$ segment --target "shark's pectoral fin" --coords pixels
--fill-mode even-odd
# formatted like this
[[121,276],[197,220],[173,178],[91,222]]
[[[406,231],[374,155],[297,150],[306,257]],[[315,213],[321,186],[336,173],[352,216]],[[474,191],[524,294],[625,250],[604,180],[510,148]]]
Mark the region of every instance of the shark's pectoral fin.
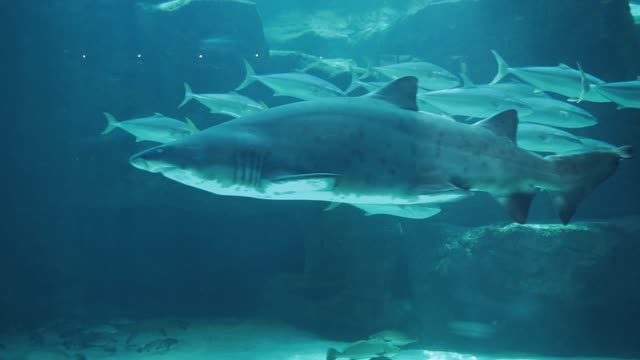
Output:
[[494,196],[499,203],[505,208],[513,220],[521,224],[526,223],[530,206],[532,201],[536,194],[536,192],[522,192],[518,193],[513,193],[505,195],[498,196]]
[[312,173],[308,174],[302,174],[278,176],[270,179],[265,187],[266,192],[277,194],[296,193],[306,193],[324,191],[331,191],[335,186],[339,175],[330,173]]

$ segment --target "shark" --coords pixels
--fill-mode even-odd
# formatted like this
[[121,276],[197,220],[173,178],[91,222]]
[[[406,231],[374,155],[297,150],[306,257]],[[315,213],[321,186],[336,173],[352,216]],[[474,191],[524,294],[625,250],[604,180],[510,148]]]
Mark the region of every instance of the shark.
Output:
[[488,192],[504,206],[513,220],[520,223],[526,223],[531,201],[540,189],[548,192],[562,222],[568,223],[585,196],[614,173],[622,159],[632,157],[632,148],[627,146],[569,155],[541,156],[518,147],[516,137],[518,118],[516,110],[506,110],[471,125],[447,120],[418,111],[416,103],[418,78],[410,76],[397,79],[377,91],[360,97],[344,98],[337,97],[292,103],[222,123],[175,142],[154,147],[131,156],[128,162],[135,167],[214,194],[274,200],[305,200],[376,206],[377,213],[384,204],[392,207],[430,204],[435,208],[467,193]]

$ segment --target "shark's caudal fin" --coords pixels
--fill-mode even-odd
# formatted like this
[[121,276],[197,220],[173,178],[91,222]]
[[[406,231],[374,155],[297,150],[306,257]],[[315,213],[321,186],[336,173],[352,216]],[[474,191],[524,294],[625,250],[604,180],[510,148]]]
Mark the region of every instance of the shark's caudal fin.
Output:
[[181,108],[183,106],[193,98],[193,93],[191,87],[187,84],[189,83],[184,82],[185,93],[183,101],[180,104],[177,108]]
[[416,77],[410,76],[405,76],[392,81],[382,88],[365,96],[374,97],[392,104],[404,109],[409,110],[418,111],[418,108],[416,100],[417,88],[418,81]]
[[592,152],[569,155],[555,155],[544,158],[551,162],[552,170],[558,177],[566,179],[567,183],[566,189],[549,191],[554,206],[563,224],[567,224],[574,214],[578,205],[594,188],[605,180],[614,173],[620,160],[632,157],[632,150],[631,146],[623,146],[618,148],[598,150]]
[[509,74],[510,70],[508,65],[504,59],[494,50],[490,50],[494,56],[498,66],[498,71],[496,75],[489,85],[491,85],[495,84],[502,80],[505,76]]
[[107,134],[114,130],[114,129],[118,127],[118,123],[114,116],[107,112],[103,112],[103,114],[107,120],[108,122],[107,126],[102,132],[102,134]]
[[237,87],[236,86],[235,90],[240,90],[246,87],[255,81],[255,71],[247,61],[243,59],[243,62],[245,66],[245,78],[241,84]]

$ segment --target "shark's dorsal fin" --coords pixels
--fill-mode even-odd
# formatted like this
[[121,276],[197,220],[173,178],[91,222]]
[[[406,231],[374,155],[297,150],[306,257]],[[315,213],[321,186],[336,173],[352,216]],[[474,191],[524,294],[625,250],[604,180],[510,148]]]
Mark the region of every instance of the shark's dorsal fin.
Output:
[[156,112],[155,111],[154,116],[164,117],[166,116],[161,113],[157,112]]
[[571,67],[564,63],[560,63],[558,66],[559,68],[566,69],[572,69]]
[[392,81],[382,88],[370,94],[364,96],[374,97],[375,98],[380,99],[404,109],[409,110],[418,111],[418,107],[416,101],[417,87],[418,81],[416,77],[410,76],[405,76]]
[[516,136],[518,124],[517,110],[509,109],[496,114],[490,117],[475,123],[474,126],[479,126],[487,129],[498,135],[505,136],[515,144],[516,144]]

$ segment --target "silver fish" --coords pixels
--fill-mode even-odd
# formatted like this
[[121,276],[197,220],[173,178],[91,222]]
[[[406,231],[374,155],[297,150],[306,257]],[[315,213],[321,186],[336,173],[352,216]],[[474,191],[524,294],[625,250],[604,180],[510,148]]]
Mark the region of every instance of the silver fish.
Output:
[[249,63],[245,61],[246,74],[245,79],[235,90],[242,89],[255,81],[259,81],[273,90],[275,96],[288,96],[304,100],[309,100],[326,97],[346,96],[343,91],[329,82],[315,76],[304,73],[283,73],[263,75],[256,75]]
[[[509,66],[506,62],[496,51],[492,50],[494,56],[498,65],[498,71],[491,84],[495,84],[502,80],[507,75],[511,74],[524,81],[541,90],[556,93],[577,100],[578,102],[583,100],[593,102],[610,102],[610,100],[595,92],[589,92],[584,90],[581,71],[572,68],[565,64],[561,64],[554,67],[520,67],[514,68]],[[586,75],[589,80],[592,84],[601,84],[605,82],[591,75]]]
[[198,132],[198,130],[190,119],[186,117],[186,123],[180,121],[163,115],[164,114],[156,113],[150,117],[138,118],[119,122],[109,113],[103,112],[108,122],[107,126],[102,132],[102,134],[107,134],[113,131],[114,129],[119,128],[135,136],[137,141],[149,141],[162,143],[166,143],[176,141]]
[[239,117],[244,115],[261,111],[268,107],[264,104],[253,100],[245,96],[235,93],[220,93],[198,94],[194,93],[188,84],[185,81],[184,85],[185,89],[185,93],[183,101],[178,107],[179,108],[183,106],[191,100],[194,99],[209,108],[211,113],[219,113],[235,117]]

